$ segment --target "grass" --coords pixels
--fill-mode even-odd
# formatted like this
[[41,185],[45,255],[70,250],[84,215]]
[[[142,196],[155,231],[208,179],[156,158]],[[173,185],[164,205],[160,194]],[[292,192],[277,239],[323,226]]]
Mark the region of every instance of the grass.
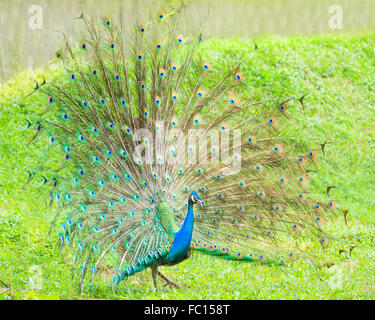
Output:
[[[332,196],[339,204],[340,208],[349,210],[347,226],[340,215],[329,228],[335,236],[341,236],[342,240],[331,243],[322,251],[323,263],[314,266],[298,260],[283,267],[238,262],[219,259],[194,252],[190,259],[172,268],[161,268],[164,273],[185,287],[185,289],[164,289],[155,294],[149,271],[143,272],[122,283],[114,293],[108,282],[98,281],[92,291],[86,287],[83,293],[79,293],[77,285],[70,281],[69,268],[54,246],[55,239],[46,237],[53,214],[48,208],[46,191],[33,184],[26,184],[28,171],[35,163],[34,155],[38,152],[38,144],[28,146],[29,131],[25,131],[27,114],[41,109],[40,97],[34,96],[23,98],[34,86],[33,79],[42,79],[42,71],[21,73],[0,87],[0,299],[84,299],[89,298],[112,299],[375,299],[375,253],[374,249],[375,169],[373,162],[375,155],[374,105],[375,101],[375,34],[362,34],[298,37],[280,37],[268,36],[256,39],[259,50],[254,50],[252,41],[232,39],[226,40],[212,39],[203,43],[200,54],[210,58],[213,70],[222,71],[233,56],[249,57],[241,69],[245,76],[250,91],[258,92],[265,91],[276,94],[299,97],[308,92],[305,111],[298,103],[290,103],[290,134],[310,138],[315,144],[329,140],[325,156],[320,159],[320,170],[313,174],[312,192],[323,197],[326,185],[336,185],[331,191]],[[57,71],[47,71],[46,77],[56,76]],[[340,254],[339,250],[347,251]]]
[[[372,14],[375,10],[375,2],[367,0],[336,0],[330,2],[326,0],[231,0],[183,0],[189,5],[182,11],[182,19],[179,28],[180,32],[185,35],[191,32],[192,28],[203,25],[205,34],[229,38],[235,36],[247,38],[269,33],[287,35],[295,34],[304,35],[318,33],[352,32],[358,30],[368,30],[375,27],[375,23]],[[29,8],[36,4],[35,0],[25,0],[16,2],[11,0],[1,0],[0,5],[0,35],[0,81],[9,80],[15,70],[19,71],[25,68],[36,68],[41,66],[47,61],[53,58],[55,49],[62,45],[63,35],[50,30],[57,30],[70,36],[77,41],[81,41],[81,22],[72,19],[84,12],[86,17],[100,17],[104,14],[112,16],[116,25],[121,12],[126,29],[131,30],[132,24],[136,22],[146,21],[151,11],[155,13],[162,9],[166,9],[171,5],[176,5],[181,0],[103,0],[97,1],[75,0],[67,0],[63,2],[56,0],[40,0],[36,2],[44,12],[42,29],[33,29],[29,26],[29,22],[34,23],[34,14],[29,13]],[[328,11],[332,5],[341,5],[343,12],[343,30],[330,29],[329,22],[333,14]]]

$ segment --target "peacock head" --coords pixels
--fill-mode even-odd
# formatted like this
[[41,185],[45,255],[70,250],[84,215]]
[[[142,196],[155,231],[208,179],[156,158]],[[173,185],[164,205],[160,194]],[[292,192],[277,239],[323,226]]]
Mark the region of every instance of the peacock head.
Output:
[[190,194],[189,201],[192,204],[198,203],[202,208],[203,206],[203,201],[201,200],[199,195],[194,191]]

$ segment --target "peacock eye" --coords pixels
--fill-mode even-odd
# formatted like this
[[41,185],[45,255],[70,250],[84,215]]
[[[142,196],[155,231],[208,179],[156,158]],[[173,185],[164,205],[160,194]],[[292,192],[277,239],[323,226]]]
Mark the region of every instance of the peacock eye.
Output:
[[191,199],[194,203],[197,202],[197,197],[193,195],[192,194]]

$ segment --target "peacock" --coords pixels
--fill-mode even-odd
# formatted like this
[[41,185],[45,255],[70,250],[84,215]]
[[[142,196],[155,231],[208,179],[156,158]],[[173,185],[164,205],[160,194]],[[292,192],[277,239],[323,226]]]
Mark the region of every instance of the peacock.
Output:
[[66,40],[53,61],[60,65],[64,76],[37,85],[34,91],[43,96],[43,110],[35,120],[27,121],[35,130],[29,142],[41,139],[48,150],[37,155],[42,163],[29,174],[29,181],[40,171],[48,190],[50,207],[55,213],[52,225],[58,236],[58,246],[71,257],[72,275],[78,277],[81,284],[86,276],[93,278],[104,270],[110,270],[112,282],[116,284],[150,267],[155,288],[159,276],[171,287],[180,287],[157,269],[161,266],[172,266],[189,258],[193,249],[220,258],[242,261],[283,264],[299,257],[311,257],[301,242],[326,246],[329,236],[322,229],[321,222],[336,213],[334,200],[318,201],[311,198],[309,190],[309,173],[318,167],[317,158],[324,150],[324,146],[309,147],[303,139],[289,138],[282,123],[289,122],[288,105],[303,98],[276,97],[249,93],[241,67],[247,60],[229,61],[226,73],[216,75],[214,61],[205,60],[198,49],[204,38],[200,30],[186,37],[178,32],[179,10],[166,12],[162,11],[150,16],[147,23],[136,23],[129,32],[121,24],[117,26],[108,18],[92,20],[82,14],[78,19],[83,26],[82,41],[76,44]]

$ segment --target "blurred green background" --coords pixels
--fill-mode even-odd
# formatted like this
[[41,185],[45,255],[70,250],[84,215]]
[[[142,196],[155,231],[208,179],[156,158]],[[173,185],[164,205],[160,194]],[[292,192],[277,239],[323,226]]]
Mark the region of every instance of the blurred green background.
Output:
[[[369,30],[375,28],[375,0],[248,0],[190,0],[188,8],[184,11],[180,27],[183,33],[187,34],[195,25],[204,25],[205,36],[251,38],[265,34],[288,35],[303,35],[327,33],[350,32],[361,30]],[[39,67],[51,59],[62,41],[62,31],[74,39],[79,39],[79,23],[72,19],[79,16],[83,10],[86,15],[100,17],[104,14],[118,19],[121,11],[125,27],[129,26],[137,19],[144,21],[150,12],[155,12],[161,7],[177,1],[173,0],[166,1],[154,0],[62,0],[0,0],[0,82],[5,79],[9,79],[11,75],[26,68],[32,68]],[[337,11],[330,12],[331,6],[340,6],[342,10],[342,29],[332,29],[329,25],[329,20]],[[34,21],[35,12],[33,8],[36,4],[43,10],[42,27],[34,29],[30,28],[29,23]]]

